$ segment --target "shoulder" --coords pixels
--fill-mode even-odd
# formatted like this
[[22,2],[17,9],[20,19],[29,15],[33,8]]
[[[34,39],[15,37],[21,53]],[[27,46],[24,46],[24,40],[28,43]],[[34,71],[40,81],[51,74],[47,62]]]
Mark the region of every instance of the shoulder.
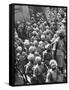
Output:
[[52,69],[49,69],[48,72],[48,74],[51,74],[52,73]]

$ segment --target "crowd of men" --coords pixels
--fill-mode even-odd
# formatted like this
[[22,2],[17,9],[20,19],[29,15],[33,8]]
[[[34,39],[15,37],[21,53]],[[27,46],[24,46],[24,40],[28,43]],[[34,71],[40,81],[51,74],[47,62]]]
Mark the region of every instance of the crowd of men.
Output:
[[67,56],[66,49],[66,8],[50,8],[49,11],[47,18],[46,19],[43,12],[39,12],[31,14],[30,21],[24,21],[26,20],[18,21],[16,22],[15,27],[15,42],[14,40],[15,52],[16,56],[15,67],[16,73],[21,80],[23,81],[23,85],[36,84],[54,83],[61,82],[66,82],[66,77],[67,79],[66,72],[66,65],[67,61],[66,54]]

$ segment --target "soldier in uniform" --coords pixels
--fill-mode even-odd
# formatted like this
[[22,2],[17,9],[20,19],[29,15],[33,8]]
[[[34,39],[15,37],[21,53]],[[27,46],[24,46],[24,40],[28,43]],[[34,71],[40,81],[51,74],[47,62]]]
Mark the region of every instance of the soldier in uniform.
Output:
[[46,83],[50,83],[63,82],[63,74],[61,74],[61,70],[60,72],[57,66],[57,62],[55,60],[51,60],[50,63],[50,65],[51,69],[48,69],[48,70],[46,78]]
[[46,70],[46,66],[45,68],[43,61],[42,63],[41,58],[40,56],[36,56],[35,59],[35,64],[33,68],[33,72],[32,83],[35,84],[41,84],[45,83]]
[[25,66],[25,70],[26,76],[28,83],[28,84],[32,84],[31,81],[31,80],[33,73],[33,69],[32,69],[34,64],[34,60],[35,60],[34,54],[31,54],[31,52],[28,56],[28,62]]
[[64,37],[64,31],[60,31],[59,33],[59,37],[58,41],[56,45],[56,60],[58,64],[59,69],[63,72],[63,68],[65,67],[65,60],[64,62],[65,56],[65,50]]

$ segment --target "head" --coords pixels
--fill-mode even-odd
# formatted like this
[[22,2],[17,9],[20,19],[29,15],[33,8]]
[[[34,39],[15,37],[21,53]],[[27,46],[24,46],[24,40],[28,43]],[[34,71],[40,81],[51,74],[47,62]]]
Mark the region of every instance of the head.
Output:
[[25,47],[28,48],[29,48],[30,43],[29,40],[25,39],[24,44]]
[[39,44],[40,47],[44,47],[44,42],[42,41],[40,41]]
[[16,49],[17,52],[21,53],[22,51],[22,47],[20,46],[19,45]]
[[27,57],[27,53],[23,51],[22,54],[22,55],[25,59]]
[[53,32],[50,30],[46,30],[46,39],[48,42],[52,39],[53,35]]
[[32,53],[34,53],[36,51],[36,47],[34,46],[30,46],[29,48],[29,52]]
[[33,36],[37,36],[38,35],[37,31],[33,31],[32,34]]
[[65,33],[65,30],[61,30],[61,29],[57,31],[56,34],[61,38],[59,39],[64,39],[66,31]]
[[55,70],[57,67],[57,62],[53,59],[51,60],[50,60],[49,64],[52,69]]
[[41,35],[41,40],[44,41],[45,41],[45,35]]
[[40,56],[36,56],[35,59],[35,64],[36,64],[40,65],[41,63],[41,57]]
[[19,19],[18,22],[17,20],[15,25],[16,25],[17,28],[20,23],[21,23]]
[[33,27],[36,28],[37,26],[36,22],[35,24],[34,22]]
[[36,56],[40,56],[39,52],[37,51],[35,51],[34,54]]
[[25,26],[25,24],[24,23],[20,23],[18,26],[17,31],[18,29],[18,32],[22,33]]
[[46,28],[47,29],[51,28],[47,25]]
[[34,54],[30,53],[27,58],[29,62],[33,63],[35,59],[35,58]]
[[35,40],[33,41],[33,45],[37,47],[38,46],[38,42],[39,41]]
[[17,53],[16,55],[16,59],[19,60],[20,54],[21,53]]

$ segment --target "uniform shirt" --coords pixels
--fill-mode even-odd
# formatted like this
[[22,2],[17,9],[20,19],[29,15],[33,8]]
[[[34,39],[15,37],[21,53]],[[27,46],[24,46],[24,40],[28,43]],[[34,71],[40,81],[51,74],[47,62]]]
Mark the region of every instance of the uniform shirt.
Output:
[[33,74],[33,69],[32,71],[33,64],[30,62],[26,64],[26,66],[25,73],[30,76]]
[[49,69],[46,77],[46,82],[59,82],[63,81],[63,78],[61,72],[57,69],[53,71],[52,69]]

